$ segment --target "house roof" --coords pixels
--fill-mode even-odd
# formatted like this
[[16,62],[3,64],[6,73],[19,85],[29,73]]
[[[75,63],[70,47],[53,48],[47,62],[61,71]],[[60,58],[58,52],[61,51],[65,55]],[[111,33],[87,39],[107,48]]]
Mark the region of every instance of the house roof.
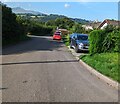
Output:
[[120,23],[120,21],[115,20],[111,20],[107,19],[105,20],[99,25],[98,29],[99,29],[106,23],[109,25],[118,26]]
[[93,28],[98,28],[101,23],[102,22],[94,22],[87,24],[87,26],[91,26]]

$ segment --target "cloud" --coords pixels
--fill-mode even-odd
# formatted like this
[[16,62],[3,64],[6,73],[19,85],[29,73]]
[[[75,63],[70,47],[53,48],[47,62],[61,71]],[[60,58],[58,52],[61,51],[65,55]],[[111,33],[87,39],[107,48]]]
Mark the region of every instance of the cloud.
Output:
[[65,8],[69,8],[70,6],[70,4],[65,4],[64,6]]

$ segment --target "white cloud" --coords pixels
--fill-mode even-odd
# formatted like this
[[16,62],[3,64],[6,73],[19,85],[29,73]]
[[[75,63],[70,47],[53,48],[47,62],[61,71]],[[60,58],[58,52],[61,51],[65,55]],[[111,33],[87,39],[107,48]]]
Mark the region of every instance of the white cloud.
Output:
[[65,4],[64,6],[65,8],[69,8],[70,6],[70,4]]

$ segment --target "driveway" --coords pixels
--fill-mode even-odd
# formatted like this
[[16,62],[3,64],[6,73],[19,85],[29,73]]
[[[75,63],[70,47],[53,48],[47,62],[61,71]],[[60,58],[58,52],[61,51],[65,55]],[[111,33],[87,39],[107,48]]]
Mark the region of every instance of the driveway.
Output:
[[53,41],[51,37],[33,36],[29,36],[32,38],[26,42],[22,42],[16,45],[8,47],[3,49],[2,64],[2,98],[3,102],[117,102],[118,100],[118,92],[115,88],[108,86],[105,82],[90,74],[90,72],[76,60],[76,58],[68,51],[67,47],[65,47],[63,43],[59,41]]

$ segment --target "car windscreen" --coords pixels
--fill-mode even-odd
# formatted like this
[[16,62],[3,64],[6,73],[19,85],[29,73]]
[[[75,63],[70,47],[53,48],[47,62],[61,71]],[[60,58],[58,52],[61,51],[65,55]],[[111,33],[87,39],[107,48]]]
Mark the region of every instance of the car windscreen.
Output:
[[84,36],[80,35],[82,36],[78,36],[78,40],[88,40],[88,36]]

